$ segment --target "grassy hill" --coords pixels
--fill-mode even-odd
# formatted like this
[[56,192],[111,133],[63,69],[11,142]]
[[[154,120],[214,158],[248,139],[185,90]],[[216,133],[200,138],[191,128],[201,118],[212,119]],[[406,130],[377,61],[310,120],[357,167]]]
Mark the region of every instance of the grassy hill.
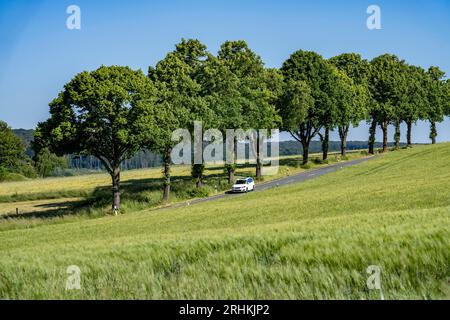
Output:
[[[326,299],[331,298],[380,299],[380,291],[366,289],[367,267],[374,264],[381,268],[381,285],[385,299],[419,298],[449,298],[450,255],[450,143],[392,152],[365,163],[303,183],[234,198],[174,209],[146,210],[121,216],[77,221],[62,224],[44,225],[29,229],[0,231],[0,298],[156,298],[241,298]],[[65,291],[66,270],[72,264],[81,268],[81,290]]]

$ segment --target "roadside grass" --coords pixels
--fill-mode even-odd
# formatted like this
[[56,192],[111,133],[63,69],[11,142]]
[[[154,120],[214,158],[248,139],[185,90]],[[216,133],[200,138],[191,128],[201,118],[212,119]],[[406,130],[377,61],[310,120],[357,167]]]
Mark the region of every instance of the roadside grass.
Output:
[[[59,223],[67,221],[78,220],[79,215],[90,218],[97,218],[111,213],[111,189],[108,175],[103,173],[80,176],[31,180],[23,182],[0,183],[0,226],[0,230],[16,228],[27,228],[46,223]],[[161,168],[150,169],[123,171],[122,176],[122,200],[121,213],[126,214],[145,209],[168,205],[162,202],[162,189]],[[197,198],[201,198],[223,192],[229,189],[224,168],[219,165],[206,167],[204,185],[201,189],[196,188],[195,183],[190,176],[190,166],[174,166],[172,171],[171,201],[167,204],[175,203]],[[299,166],[299,156],[290,156],[281,158],[279,171],[276,175],[264,177],[266,181],[306,170]],[[240,164],[237,170],[237,175],[244,176],[253,176],[255,170],[253,164]],[[313,168],[323,166],[328,163],[322,163],[313,155],[311,159]],[[339,154],[331,153],[329,163],[341,161]],[[349,154],[352,160],[364,156],[357,151]],[[15,214],[16,208],[20,211],[20,217]]]
[[[380,291],[367,289],[367,266],[374,265],[381,267],[381,285],[385,299],[448,299],[450,268],[450,143],[391,152],[371,161],[347,168],[303,183],[187,207],[155,211],[150,209],[115,217],[75,220],[71,223],[38,226],[27,230],[0,231],[0,298],[7,299],[147,299],[380,299]],[[67,269],[72,264],[81,268],[81,290],[66,291]]]

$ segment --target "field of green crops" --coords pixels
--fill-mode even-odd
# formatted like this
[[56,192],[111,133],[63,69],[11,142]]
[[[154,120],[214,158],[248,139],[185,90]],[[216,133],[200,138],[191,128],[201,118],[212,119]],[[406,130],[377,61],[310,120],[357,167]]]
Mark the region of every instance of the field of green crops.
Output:
[[[121,215],[90,219],[79,219],[57,224],[40,224],[33,227],[0,231],[0,298],[5,299],[119,299],[328,299],[380,299],[382,293],[385,299],[450,299],[450,143],[389,152],[370,161],[304,183],[186,207],[160,210],[142,210]],[[67,268],[72,265],[80,267],[81,290],[66,290]],[[371,264],[381,268],[381,291],[368,289],[366,282],[369,275],[366,271]]]

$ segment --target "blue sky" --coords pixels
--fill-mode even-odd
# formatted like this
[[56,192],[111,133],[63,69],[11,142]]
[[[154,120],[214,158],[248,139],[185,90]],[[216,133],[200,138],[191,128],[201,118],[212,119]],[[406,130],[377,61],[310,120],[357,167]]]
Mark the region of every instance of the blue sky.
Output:
[[[300,49],[317,51],[326,58],[345,52],[357,52],[369,59],[386,52],[394,53],[411,63],[427,68],[431,65],[436,65],[450,75],[450,0],[418,1],[358,1],[299,1],[230,0],[224,1],[177,1],[59,0],[16,0],[0,1],[0,118],[15,128],[34,128],[38,121],[44,121],[48,116],[48,104],[74,75],[84,70],[93,70],[102,65],[126,65],[146,72],[149,65],[155,65],[182,38],[199,38],[214,54],[224,40],[246,39],[252,49],[260,55],[268,67],[280,67],[293,51]],[[381,7],[382,30],[368,30],[366,26],[367,8],[371,3]],[[66,25],[66,8],[73,3],[81,8],[81,30],[67,30]],[[428,124],[419,123],[413,133],[414,142],[428,142]],[[350,132],[349,140],[367,140],[367,127],[363,124]],[[439,133],[438,141],[450,141],[450,120],[446,121],[438,126]]]

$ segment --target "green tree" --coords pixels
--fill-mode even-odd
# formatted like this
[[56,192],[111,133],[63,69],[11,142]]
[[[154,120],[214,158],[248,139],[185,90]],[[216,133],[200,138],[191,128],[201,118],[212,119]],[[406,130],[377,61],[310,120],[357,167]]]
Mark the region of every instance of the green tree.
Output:
[[[226,64],[224,60],[214,56],[210,55],[202,69],[202,75],[199,79],[202,88],[202,92],[215,115],[214,126],[222,132],[225,137],[227,129],[238,128],[242,127],[244,122],[242,114],[244,106],[243,99],[240,94],[240,81],[238,76],[230,70],[230,66]],[[228,178],[228,183],[233,183],[236,166],[235,162],[231,163],[226,163],[225,168]],[[229,145],[227,141],[227,157],[233,159],[235,155],[234,149],[234,145]]]
[[[308,115],[304,115],[297,118],[297,120],[303,120],[303,123],[297,123],[298,127],[295,131],[292,127],[289,130],[295,139],[299,140],[302,144],[303,148],[303,164],[308,164],[309,146],[310,142],[314,136],[318,134],[322,128],[325,128],[325,135],[323,140],[325,155],[327,152],[326,147],[328,143],[328,134],[333,124],[333,116],[335,108],[334,100],[331,93],[333,89],[333,85],[331,79],[332,68],[329,63],[316,53],[312,52],[299,50],[291,55],[289,59],[284,62],[281,70],[287,84],[286,88],[289,92],[285,95],[284,102],[299,100],[304,100],[296,96],[303,96],[299,93],[304,90],[298,81],[304,82],[310,89],[309,95],[312,97],[313,105],[303,110],[308,110]],[[283,122],[290,121],[283,117]],[[297,104],[293,103],[291,107]],[[293,95],[296,90],[298,92]]]
[[323,133],[319,131],[318,134],[322,143],[322,158],[324,161],[328,159],[329,139],[330,131],[340,124],[342,113],[349,103],[352,102],[352,96],[356,95],[354,92],[353,84],[352,80],[341,71],[334,67],[330,67],[328,77],[325,78],[326,85],[323,86],[323,92],[327,97],[327,102],[320,106],[322,113],[321,120],[321,124],[324,129]]
[[[215,115],[213,123],[214,127],[220,130],[225,137],[228,128],[229,129],[242,127],[244,122],[243,114],[244,106],[244,100],[240,94],[240,80],[238,76],[232,72],[230,68],[223,59],[210,55],[206,61],[201,71],[201,76],[199,80],[201,84],[202,94]],[[228,183],[234,183],[235,162],[224,165],[228,176]],[[234,150],[228,150],[232,147],[229,145],[227,151],[231,152],[227,156],[234,159]]]
[[303,157],[302,164],[305,165],[308,163],[309,149],[309,145],[313,137],[317,134],[319,121],[320,121],[320,113],[315,112],[315,107],[314,100],[311,94],[311,90],[307,83],[299,80],[287,79],[284,86],[283,93],[280,99],[279,111],[283,121],[282,128],[287,131],[298,141],[302,144],[303,150]]
[[50,151],[60,155],[71,153],[84,153],[96,156],[102,162],[112,179],[113,201],[113,209],[120,209],[120,165],[122,161],[132,156],[143,146],[145,141],[149,141],[154,125],[153,110],[155,91],[154,86],[141,71],[134,71],[127,67],[112,66],[108,67],[103,66],[92,72],[83,72],[77,75],[67,84],[57,98],[50,103],[50,111],[51,117],[45,122],[39,124],[36,131],[36,145],[39,149],[46,145]]
[[[406,74],[406,91],[404,95],[399,109],[400,115],[399,114],[400,119],[406,123],[407,127],[407,147],[412,147],[412,126],[416,121],[423,117],[426,111],[427,105],[426,76],[425,70],[419,67],[408,65],[405,70]],[[399,148],[399,132],[396,132],[396,147]]]
[[434,66],[429,68],[427,72],[428,76],[427,86],[428,98],[428,105],[426,113],[428,119],[430,123],[430,134],[429,136],[433,144],[435,144],[437,135],[436,122],[443,122],[448,106],[448,96],[446,93],[446,87],[444,79],[445,73],[437,67]]
[[[276,100],[274,91],[281,76],[273,70],[266,70],[260,57],[251,50],[245,41],[239,41],[227,41],[222,44],[217,56],[210,56],[202,70],[202,86],[209,103],[216,117],[214,124],[225,135],[227,129],[271,129],[275,127],[280,120],[276,111]],[[232,163],[227,163],[226,167],[229,183],[233,183],[236,166],[236,154],[235,150],[238,139],[236,138],[227,145],[228,159],[232,159]],[[258,142],[256,150],[252,150],[256,155],[257,160],[256,169],[256,177],[261,179],[261,155]],[[259,135],[253,138],[259,139]]]
[[351,124],[355,127],[367,117],[367,106],[369,102],[368,80],[370,69],[369,63],[358,54],[352,53],[345,53],[338,56],[331,58],[330,62],[351,79],[352,84],[344,78],[340,83],[347,89],[337,91],[340,96],[338,96],[337,123],[341,144],[341,155],[346,157],[347,139],[348,134]]
[[[268,80],[262,59],[248,47],[247,43],[242,40],[236,41],[227,41],[221,45],[218,55],[218,59],[222,61],[236,77],[238,82],[238,99],[237,103],[241,104],[240,108],[243,112],[239,128],[236,123],[230,128],[253,129],[257,130],[261,128],[271,129],[276,123],[278,119],[275,105],[271,103],[271,93],[266,84]],[[261,179],[261,156],[259,148],[260,145],[258,140],[257,145],[257,150],[252,150],[256,155],[257,160],[256,171],[257,179]],[[234,182],[235,163],[227,166],[229,178],[229,184]],[[254,139],[259,140],[259,133]],[[235,154],[232,159],[235,159]]]
[[[396,112],[401,104],[405,90],[405,82],[406,84],[405,73],[401,71],[404,67],[404,61],[401,61],[396,55],[385,54],[375,58],[371,62],[371,75],[369,83],[369,88],[374,102],[371,106],[372,124],[370,131],[369,145],[374,143],[374,140],[376,124],[379,124],[383,132],[383,152],[387,152],[388,134],[388,125],[394,120],[398,134],[399,134],[400,122],[400,112]],[[373,144],[372,149],[368,149],[370,153],[373,153]]]
[[50,152],[49,148],[42,148],[35,158],[35,166],[37,174],[41,177],[48,177],[53,175],[57,169],[64,169],[68,167],[67,159],[63,157],[59,157],[55,154]]
[[[156,105],[159,111],[156,116],[157,122],[157,139],[153,138],[147,146],[152,150],[161,153],[163,160],[163,175],[164,183],[163,201],[168,201],[170,194],[170,186],[171,182],[170,175],[172,159],[171,158],[171,152],[174,146],[177,142],[172,140],[172,133],[177,129],[188,129],[193,130],[194,121],[201,121],[207,124],[212,117],[206,101],[202,96],[201,86],[197,80],[201,69],[208,55],[206,46],[197,40],[193,39],[187,40],[183,39],[180,43],[176,45],[176,49],[168,54],[164,59],[157,64],[155,68],[150,67],[148,75],[158,89],[158,101]],[[198,178],[201,183],[204,168],[203,165],[195,172],[199,174]],[[200,182],[196,185],[201,186]]]
[[[261,84],[254,95],[256,96],[253,100],[255,106],[249,114],[248,120],[251,125],[252,122],[256,129],[264,129],[271,130],[277,128],[283,123],[277,109],[278,101],[282,94],[283,81],[283,77],[280,71],[276,69],[269,68],[264,70],[261,81],[257,81]],[[256,179],[260,180],[262,177],[262,161],[261,138],[260,133],[258,130],[256,140],[257,142],[255,151],[256,155]]]
[[5,171],[19,172],[21,167],[23,163],[26,159],[25,152],[25,145],[23,141],[13,133],[12,129],[8,126],[6,122],[0,121],[0,167],[3,167]]

